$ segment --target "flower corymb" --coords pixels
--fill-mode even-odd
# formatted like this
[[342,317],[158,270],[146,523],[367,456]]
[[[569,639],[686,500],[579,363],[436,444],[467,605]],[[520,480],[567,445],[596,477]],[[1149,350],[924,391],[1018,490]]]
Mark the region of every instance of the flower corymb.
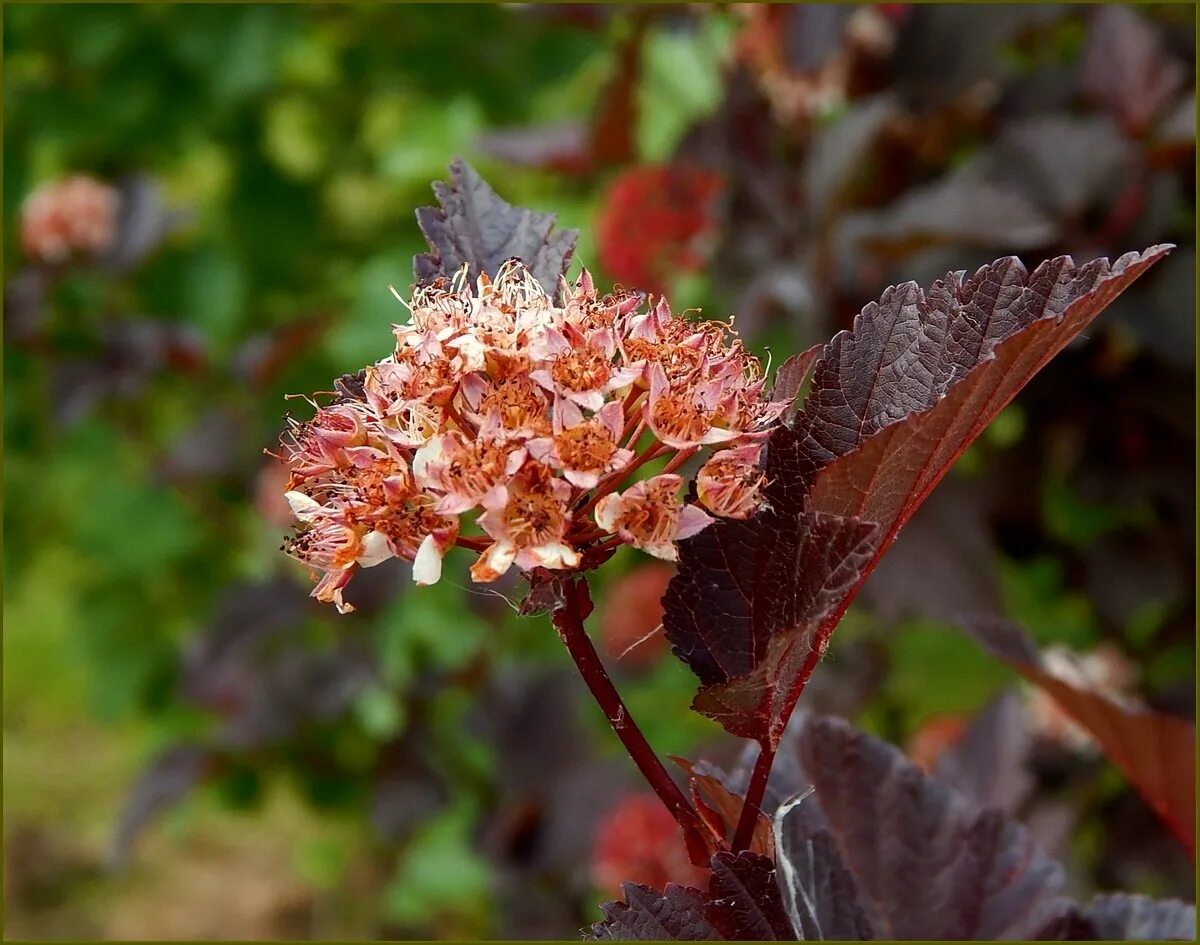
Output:
[[[350,612],[342,592],[355,571],[397,556],[412,563],[417,584],[437,582],[444,554],[457,545],[479,554],[469,572],[475,582],[492,582],[511,569],[573,570],[591,566],[624,542],[668,561],[676,558],[675,542],[705,528],[717,516],[743,518],[757,510],[764,480],[757,464],[762,441],[785,407],[765,396],[763,371],[728,324],[676,317],[664,300],[647,307],[640,293],[598,294],[586,270],[574,285],[561,284],[557,302],[517,259],[508,261],[495,276],[469,281],[465,267],[453,280],[414,289],[407,324],[393,326],[395,349],[347,385],[308,420],[289,419],[280,455],[291,471],[286,496],[298,527],[283,549],[321,574],[313,595]],[[699,472],[695,504],[687,501],[681,467],[701,450],[714,451]],[[649,464],[660,465],[648,479],[634,476]]]

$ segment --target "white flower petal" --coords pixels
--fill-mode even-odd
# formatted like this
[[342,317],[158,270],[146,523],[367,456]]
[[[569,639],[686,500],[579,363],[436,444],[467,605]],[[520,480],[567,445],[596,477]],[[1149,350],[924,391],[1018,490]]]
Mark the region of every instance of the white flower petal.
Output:
[[609,494],[600,499],[594,510],[594,516],[599,527],[610,533],[615,530],[617,521],[622,511],[622,500],[619,495]]
[[394,556],[387,538],[384,534],[378,531],[371,531],[362,539],[363,549],[356,562],[364,568],[373,567]]
[[412,569],[412,576],[415,583],[424,586],[435,584],[439,581],[442,571],[442,556],[443,552],[433,534],[429,534],[423,540],[414,559]]
[[516,547],[508,542],[495,542],[485,551],[471,568],[472,579],[477,583],[486,583],[496,580],[510,569],[516,557]]
[[284,494],[294,516],[302,522],[310,522],[325,512],[323,507],[317,502],[307,495],[298,491],[289,491]]

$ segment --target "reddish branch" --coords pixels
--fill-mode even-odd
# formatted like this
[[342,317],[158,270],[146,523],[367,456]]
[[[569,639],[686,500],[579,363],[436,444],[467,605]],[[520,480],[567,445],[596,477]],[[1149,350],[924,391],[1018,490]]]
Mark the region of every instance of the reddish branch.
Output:
[[767,742],[763,742],[750,779],[742,809],[731,845],[732,852],[737,853],[749,848],[762,804],[776,752]]
[[553,624],[595,700],[605,714],[613,730],[644,777],[681,827],[693,859],[706,864],[711,851],[711,843],[699,817],[682,791],[670,776],[641,731],[611,680],[586,632],[584,620],[592,608],[585,577],[568,577],[560,583],[565,598],[552,614]]

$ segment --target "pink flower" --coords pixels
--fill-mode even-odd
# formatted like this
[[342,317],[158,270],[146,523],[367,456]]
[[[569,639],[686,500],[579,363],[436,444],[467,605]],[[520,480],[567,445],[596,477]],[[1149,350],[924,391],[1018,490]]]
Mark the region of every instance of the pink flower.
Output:
[[569,322],[560,328],[549,328],[533,350],[533,355],[547,365],[532,371],[529,376],[548,391],[591,411],[597,411],[604,405],[607,394],[628,386],[640,377],[640,369],[616,366],[613,362],[617,347],[611,328],[600,328],[585,332]]
[[630,450],[618,447],[624,427],[625,420],[621,404],[616,402],[607,403],[592,417],[585,419],[579,407],[572,401],[559,400],[555,408],[553,424],[554,436],[531,439],[527,445],[530,455],[560,472],[573,485],[584,490],[594,488],[603,476],[627,465],[635,454]]
[[411,371],[391,360],[386,360],[367,368],[363,387],[367,403],[378,419],[377,428],[382,435],[399,446],[414,448],[422,445],[437,432],[442,423],[443,409],[430,402],[431,390],[424,396],[410,397]]
[[713,518],[696,506],[681,504],[677,497],[683,478],[674,474],[665,474],[637,482],[622,494],[612,493],[600,499],[595,508],[595,518],[598,525],[607,532],[617,534],[626,542],[664,560],[676,561],[678,556],[674,542],[697,534],[712,522]]
[[499,435],[511,439],[524,440],[549,434],[553,428],[548,416],[549,399],[543,389],[526,374],[514,371],[499,379],[484,383],[474,406],[468,399],[466,406],[471,409],[466,415],[481,427],[485,424],[499,431]]
[[34,191],[24,202],[21,213],[21,240],[24,250],[31,258],[48,263],[63,263],[72,253],[99,254],[110,246],[115,236],[118,196],[114,189],[90,177],[80,175],[43,185]]
[[696,478],[697,494],[700,502],[709,510],[719,516],[738,519],[747,518],[757,510],[761,502],[761,491],[766,479],[758,465],[762,444],[750,444],[715,453],[700,469]]
[[413,462],[413,474],[421,488],[441,496],[435,508],[439,514],[457,515],[479,505],[490,507],[502,500],[504,484],[518,471],[527,456],[524,448],[511,446],[495,439],[480,437],[470,441],[461,431],[455,430],[431,438],[416,452]]
[[435,511],[433,497],[417,493],[399,512],[394,512],[381,519],[375,526],[386,536],[389,548],[396,556],[412,563],[412,578],[417,585],[432,585],[440,580],[443,556],[456,544],[459,532],[458,517],[443,515]]
[[285,457],[293,474],[292,486],[302,479],[318,476],[351,463],[345,449],[360,446],[366,442],[366,432],[362,417],[358,411],[347,405],[336,405],[326,408],[318,408],[314,418],[302,423],[289,419],[290,430],[283,440]]
[[721,381],[701,380],[691,384],[680,381],[669,382],[662,366],[656,363],[650,367],[650,392],[646,410],[647,426],[661,442],[675,449],[684,449],[729,441],[738,437],[738,433],[715,425],[718,408],[724,394],[724,387]]
[[579,564],[579,554],[565,539],[569,521],[567,505],[571,496],[571,488],[567,482],[554,476],[550,468],[535,461],[527,462],[503,491],[503,501],[482,513],[477,522],[494,541],[471,568],[472,578],[478,582],[491,582],[507,572],[514,563],[524,570],[540,567],[559,570],[574,568]]
[[339,509],[322,505],[307,495],[293,490],[285,494],[294,515],[305,527],[293,538],[284,543],[284,551],[316,569],[327,573],[311,594],[319,600],[334,602],[341,613],[351,612],[354,608],[343,600],[341,592],[356,566],[372,567],[391,557],[393,553],[385,536],[379,532],[349,521]]

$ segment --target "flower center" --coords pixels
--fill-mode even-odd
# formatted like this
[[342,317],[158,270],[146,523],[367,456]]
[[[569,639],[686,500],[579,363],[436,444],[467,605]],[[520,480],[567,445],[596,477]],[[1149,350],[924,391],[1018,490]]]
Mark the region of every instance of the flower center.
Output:
[[616,523],[619,529],[623,529],[651,544],[670,540],[675,535],[678,512],[674,497],[674,488],[669,486],[651,486],[640,501],[628,503]]
[[551,489],[552,480],[550,473],[533,470],[523,482],[515,483],[510,491],[504,514],[509,537],[517,547],[535,546],[558,539],[563,534],[566,516],[563,507]]
[[409,503],[402,509],[381,520],[377,525],[377,530],[386,535],[393,545],[408,557],[414,555],[425,537],[431,533],[454,526],[454,520],[435,513],[427,502],[419,499]]
[[544,434],[549,432],[549,422],[546,417],[546,406],[544,398],[536,384],[526,376],[516,375],[498,382],[481,400],[480,413],[485,417],[494,411],[498,413],[502,427],[508,431],[520,431]]
[[611,376],[611,362],[600,352],[586,348],[572,350],[558,358],[551,364],[551,375],[558,386],[574,392],[581,392],[595,390],[603,387]]
[[593,419],[564,430],[558,435],[555,441],[559,458],[566,468],[585,472],[605,469],[617,448],[610,431],[601,421]]
[[686,392],[674,393],[669,391],[657,399],[651,408],[651,419],[657,428],[673,438],[684,441],[698,441],[708,432],[712,425],[712,413],[700,408]]
[[693,347],[676,344],[657,342],[642,338],[628,338],[624,343],[627,361],[633,363],[644,361],[661,364],[669,380],[674,380],[688,377],[699,369],[703,357],[701,351]]

